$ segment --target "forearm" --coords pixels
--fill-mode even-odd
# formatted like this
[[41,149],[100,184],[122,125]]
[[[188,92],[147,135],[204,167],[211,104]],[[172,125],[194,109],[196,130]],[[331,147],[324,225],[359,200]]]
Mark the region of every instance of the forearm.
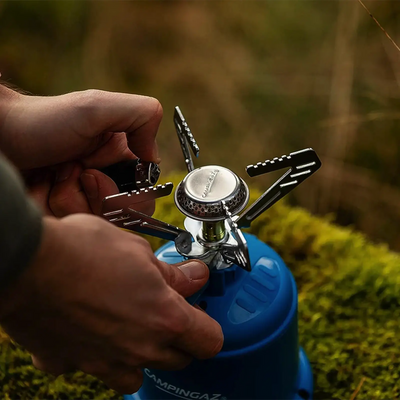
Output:
[[40,244],[42,231],[42,217],[40,212],[30,199],[26,196],[22,182],[17,173],[0,152],[0,292],[10,284],[29,264]]

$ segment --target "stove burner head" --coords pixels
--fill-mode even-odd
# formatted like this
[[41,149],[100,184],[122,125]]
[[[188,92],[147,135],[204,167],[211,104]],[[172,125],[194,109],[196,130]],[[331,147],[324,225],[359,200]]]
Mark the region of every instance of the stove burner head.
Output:
[[246,168],[248,175],[252,177],[280,170],[286,170],[280,178],[271,186],[249,207],[242,213],[249,200],[249,191],[245,182],[229,169],[213,165],[194,169],[192,154],[197,157],[199,153],[199,148],[180,109],[175,107],[174,122],[187,169],[189,173],[178,186],[175,195],[175,203],[179,210],[186,215],[185,230],[156,219],[135,210],[137,203],[155,199],[170,194],[173,187],[172,183],[154,186],[160,171],[156,164],[135,161],[135,191],[124,187],[125,192],[106,197],[103,201],[102,213],[105,218],[123,229],[147,234],[161,238],[174,241],[178,253],[187,259],[201,259],[211,268],[223,269],[235,264],[248,271],[252,269],[246,239],[240,229],[247,227],[259,216],[320,168],[321,162],[313,149],[309,148],[254,164]]
[[202,221],[218,221],[226,219],[226,213],[223,207],[222,200],[225,204],[231,214],[235,215],[242,211],[248,203],[249,197],[249,191],[247,186],[244,181],[228,169],[220,166],[206,166],[194,170],[187,175],[177,188],[175,195],[175,202],[180,211],[187,216],[194,219]]

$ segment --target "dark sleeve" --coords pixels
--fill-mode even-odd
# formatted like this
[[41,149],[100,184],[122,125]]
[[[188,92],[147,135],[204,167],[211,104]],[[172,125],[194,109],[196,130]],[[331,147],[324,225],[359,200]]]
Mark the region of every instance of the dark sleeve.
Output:
[[4,157],[0,152],[0,291],[12,282],[24,269],[29,264],[37,250],[40,244],[42,231],[42,220],[40,211],[28,197],[25,192],[23,183],[17,172]]

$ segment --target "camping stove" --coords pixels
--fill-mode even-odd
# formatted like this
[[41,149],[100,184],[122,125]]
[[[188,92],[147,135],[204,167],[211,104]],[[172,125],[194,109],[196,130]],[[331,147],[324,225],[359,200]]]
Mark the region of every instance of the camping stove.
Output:
[[[121,228],[160,237],[171,241],[155,252],[158,259],[173,264],[189,259],[200,259],[210,267],[210,279],[203,289],[187,300],[192,304],[197,304],[221,325],[224,335],[224,347],[218,355],[208,360],[195,360],[182,371],[167,371],[144,369],[144,383],[138,393],[125,396],[125,400],[174,399],[226,400],[231,399],[306,399],[312,398],[313,384],[311,369],[305,353],[298,345],[297,308],[297,289],[293,276],[275,251],[252,235],[242,233],[241,229],[250,226],[251,222],[315,172],[322,165],[314,150],[310,148],[249,166],[245,169],[251,177],[283,169],[287,170],[262,196],[246,209],[249,198],[249,190],[244,180],[228,169],[217,165],[194,168],[192,153],[197,157],[199,153],[199,148],[180,110],[175,107],[174,121],[188,173],[175,190],[175,204],[186,217],[183,229],[155,219],[135,210],[135,204],[171,194],[173,187],[172,183],[147,187],[137,180],[135,190],[107,197],[103,202],[103,217]],[[141,161],[141,170],[157,172],[157,166]],[[157,180],[153,172],[152,182]]]

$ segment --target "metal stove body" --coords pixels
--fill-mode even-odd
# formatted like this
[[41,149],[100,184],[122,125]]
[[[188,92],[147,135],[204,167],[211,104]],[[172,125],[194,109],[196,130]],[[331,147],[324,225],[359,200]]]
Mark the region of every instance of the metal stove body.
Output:
[[[198,157],[199,148],[180,110],[176,106],[174,120],[188,172],[175,191],[175,204],[186,217],[184,230],[135,211],[135,203],[171,194],[172,184],[145,187],[105,198],[103,204],[103,217],[122,228],[172,240],[157,251],[156,255],[160,260],[173,264],[192,258],[203,260],[210,267],[210,279],[203,289],[187,300],[193,304],[198,304],[213,318],[220,323],[224,334],[224,345],[222,351],[214,358],[207,360],[195,360],[182,371],[144,370],[144,384],[137,394],[125,395],[125,400],[174,399],[312,399],[313,383],[311,368],[304,351],[299,347],[297,321],[297,288],[292,275],[280,257],[275,251],[252,235],[242,233],[241,228],[250,226],[251,222],[317,170],[321,164],[314,150],[308,149],[246,167],[247,173],[254,176],[282,169],[288,169],[261,197],[245,210],[250,195],[246,183],[229,169],[216,165],[194,168],[191,151]],[[144,166],[150,170],[156,167]]]

